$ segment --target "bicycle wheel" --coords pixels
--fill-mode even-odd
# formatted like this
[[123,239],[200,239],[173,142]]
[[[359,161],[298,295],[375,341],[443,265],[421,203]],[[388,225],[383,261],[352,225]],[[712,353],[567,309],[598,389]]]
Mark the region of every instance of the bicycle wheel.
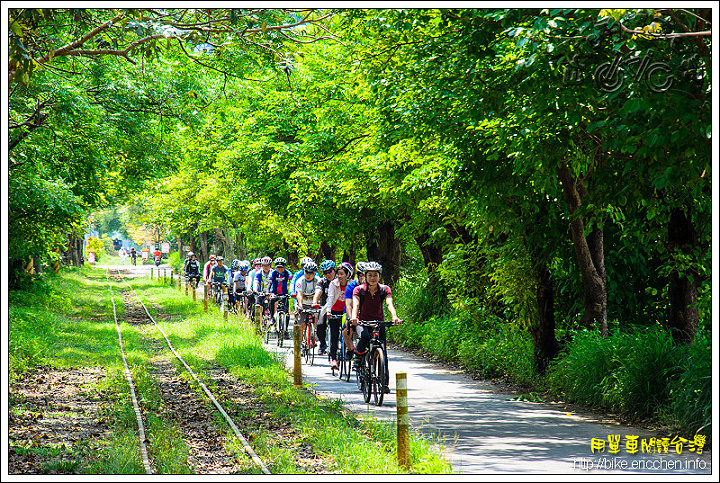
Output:
[[385,358],[382,350],[376,349],[371,356],[373,361],[372,364],[372,372],[371,376],[372,382],[372,389],[374,400],[376,405],[381,406],[383,402],[385,381]]
[[[348,382],[350,378],[352,370],[352,357],[347,357],[345,353],[343,356],[344,357],[343,362],[345,377],[345,381]],[[347,351],[346,347],[345,345],[344,350]]]
[[310,337],[311,337],[312,326],[306,321],[305,335],[303,338],[303,342],[305,349],[305,360],[306,364],[310,364],[310,350],[311,346],[310,345],[311,341]]
[[277,321],[276,330],[277,343],[278,347],[282,347],[283,343],[284,335],[284,320],[285,314],[281,313],[278,313]]
[[369,403],[372,396],[372,392],[373,386],[371,377],[373,373],[373,369],[371,365],[373,361],[369,356],[370,351],[368,351],[364,357],[364,361],[361,368],[362,388],[365,403]]
[[270,339],[271,327],[271,323],[269,315],[267,315],[267,314],[263,316],[263,325],[264,339],[266,344],[268,344]]
[[310,349],[309,347],[310,355],[310,365],[314,365],[315,351],[316,339],[314,330],[312,326],[310,326]]
[[340,337],[340,341],[338,349],[337,359],[338,365],[338,376],[341,381],[344,375],[345,367],[345,343],[341,333]]

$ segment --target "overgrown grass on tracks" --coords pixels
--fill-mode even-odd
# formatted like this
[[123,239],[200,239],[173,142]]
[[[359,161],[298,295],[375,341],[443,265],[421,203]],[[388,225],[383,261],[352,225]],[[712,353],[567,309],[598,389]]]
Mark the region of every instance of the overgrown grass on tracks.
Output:
[[[204,314],[202,304],[155,279],[141,278],[133,281],[133,285],[183,357],[207,384],[210,380],[201,374],[214,363],[223,367],[249,385],[271,412],[272,417],[290,422],[300,438],[290,446],[279,442],[259,426],[251,444],[272,472],[277,474],[310,472],[310,468],[296,465],[295,454],[300,446],[307,446],[330,462],[329,471],[340,473],[403,473],[396,464],[395,427],[394,423],[357,419],[342,413],[340,401],[320,401],[306,391],[296,389],[282,365],[264,350],[260,341],[245,324],[233,316],[226,322],[217,310]],[[85,268],[65,270],[60,276],[48,275],[46,284],[36,284],[28,291],[10,293],[9,379],[14,380],[38,365],[61,367],[103,367],[109,376],[95,389],[114,396],[102,415],[113,424],[114,431],[110,439],[85,443],[84,448],[63,457],[75,462],[66,472],[108,474],[144,473],[135,436],[136,423],[122,364],[104,270]],[[146,419],[146,431],[153,436],[152,460],[161,473],[188,473],[187,450],[174,423],[160,418],[161,398],[152,378],[145,370],[150,352],[147,341],[123,322],[121,326],[130,365]],[[412,439],[413,473],[448,473],[451,469],[438,448],[414,433]],[[247,473],[258,473],[239,445],[235,449],[239,461],[247,462]],[[125,284],[114,283],[118,317],[123,316],[123,302],[119,291]],[[226,428],[226,422],[218,420],[218,427]]]

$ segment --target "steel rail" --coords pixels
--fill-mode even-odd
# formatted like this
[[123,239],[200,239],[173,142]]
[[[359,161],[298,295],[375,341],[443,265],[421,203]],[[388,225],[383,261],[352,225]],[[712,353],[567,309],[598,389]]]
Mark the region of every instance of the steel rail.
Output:
[[213,395],[204,383],[199,379],[195,373],[175,349],[172,345],[167,335],[151,315],[133,287],[129,284],[121,274],[117,268],[118,274],[123,281],[133,292],[142,306],[146,314],[162,334],[167,342],[168,346],[177,358],[189,372],[193,378],[200,386],[226,420],[231,428],[242,444],[244,449],[255,463],[261,470],[265,474],[272,474],[255,452],[241,433],[234,422]]
[[117,317],[116,306],[114,300],[114,295],[112,286],[109,280],[109,268],[106,273],[106,278],[110,292],[110,298],[112,303],[114,319],[119,340],[119,344],[124,364],[125,374],[129,387],[134,410],[138,424],[139,442],[140,449],[143,465],[147,474],[153,474],[151,465],[149,460],[146,443],[146,438],[142,416],[136,394],[132,375],[127,362],[127,358],[122,337],[122,334]]

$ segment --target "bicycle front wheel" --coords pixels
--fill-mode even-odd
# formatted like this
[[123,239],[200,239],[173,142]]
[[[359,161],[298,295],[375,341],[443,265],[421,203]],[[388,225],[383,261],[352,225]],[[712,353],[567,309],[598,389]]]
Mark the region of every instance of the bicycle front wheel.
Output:
[[372,371],[371,376],[373,397],[376,405],[381,406],[383,402],[385,381],[385,356],[381,350],[375,350],[372,355]]
[[284,336],[284,325],[285,313],[279,313],[277,317],[276,332],[277,342],[276,340],[278,346],[282,348]]
[[373,369],[371,365],[373,361],[369,356],[369,350],[364,357],[365,359],[361,368],[362,388],[365,403],[369,403],[371,399],[373,391],[373,386],[372,379]]

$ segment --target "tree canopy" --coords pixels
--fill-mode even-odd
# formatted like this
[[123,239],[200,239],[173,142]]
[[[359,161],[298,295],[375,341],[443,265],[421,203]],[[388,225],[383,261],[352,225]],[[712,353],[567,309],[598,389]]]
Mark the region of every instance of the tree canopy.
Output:
[[487,313],[525,325],[535,338],[539,369],[558,352],[557,336],[583,326],[608,334],[608,323],[668,325],[679,341],[692,342],[701,320],[709,322],[711,158],[711,42],[709,9],[343,9],[9,9],[9,231],[12,261],[47,255],[71,232],[80,233],[88,212],[113,205],[141,206],[141,221],[165,227],[167,233],[205,255],[214,248],[232,257],[284,256],[294,263],[301,257],[380,260],[391,285],[405,272],[423,271],[457,309]]

